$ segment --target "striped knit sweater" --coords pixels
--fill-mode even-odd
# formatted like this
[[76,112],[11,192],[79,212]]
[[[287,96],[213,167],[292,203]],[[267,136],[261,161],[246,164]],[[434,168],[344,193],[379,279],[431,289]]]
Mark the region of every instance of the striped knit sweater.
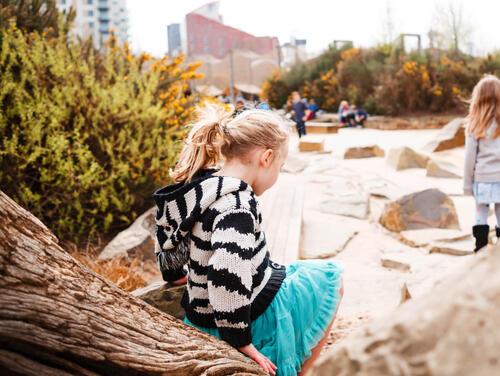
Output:
[[183,277],[186,273],[183,266],[187,265],[188,273],[187,289],[182,301],[187,317],[192,323],[204,327],[218,328],[221,338],[237,348],[251,343],[250,323],[265,311],[278,290],[285,276],[285,267],[270,261],[264,233],[260,230],[262,219],[254,193],[249,185],[237,178],[213,176],[214,169],[201,172],[191,183],[185,184],[180,183],[165,187],[155,192],[154,197],[157,205],[155,253],[165,281],[173,281]]

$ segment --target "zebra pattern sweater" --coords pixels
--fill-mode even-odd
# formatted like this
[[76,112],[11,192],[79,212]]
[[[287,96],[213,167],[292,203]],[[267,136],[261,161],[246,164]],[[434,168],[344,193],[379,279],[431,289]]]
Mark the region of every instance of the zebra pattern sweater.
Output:
[[194,324],[204,327],[218,328],[221,338],[237,348],[251,343],[250,323],[263,313],[274,297],[286,274],[285,267],[270,260],[264,233],[261,229],[262,218],[254,193],[249,185],[239,179],[212,175],[215,170],[207,170],[200,173],[191,183],[185,184],[180,183],[165,187],[155,192],[153,196],[157,205],[155,251],[163,278],[167,281],[173,281],[183,277],[186,273],[183,266],[187,265],[188,273],[187,289],[182,301],[188,319]]

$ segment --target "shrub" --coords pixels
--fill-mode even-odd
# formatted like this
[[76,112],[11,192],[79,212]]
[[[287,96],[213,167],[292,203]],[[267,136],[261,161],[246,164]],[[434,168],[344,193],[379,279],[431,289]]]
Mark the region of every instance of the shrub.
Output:
[[139,212],[152,204],[150,197],[155,187],[167,180],[168,171],[176,159],[183,131],[179,122],[188,119],[191,113],[191,103],[197,99],[182,92],[188,79],[196,78],[196,66],[183,67],[182,57],[174,60],[163,59],[155,62],[147,55],[132,56],[126,45],[120,48],[112,38],[104,53],[96,53],[89,41],[81,43],[67,41],[64,34],[48,39],[37,33],[23,33],[14,24],[0,31],[0,154],[0,177],[1,189],[45,222],[61,239],[74,241],[85,240],[97,233],[107,233],[123,228]]
[[427,50],[422,53],[407,53],[397,46],[382,45],[366,49],[347,46],[341,50],[331,47],[318,57],[306,63],[300,63],[281,75],[279,81],[274,76],[263,84],[266,91],[274,94],[274,101],[281,104],[285,101],[291,90],[300,90],[305,98],[313,98],[326,111],[336,111],[340,101],[345,99],[365,107],[369,112],[394,115],[404,112],[426,111],[437,112],[464,109],[464,99],[468,97],[474,85],[484,73],[500,74],[500,54],[493,54],[483,58],[475,58],[455,51]]

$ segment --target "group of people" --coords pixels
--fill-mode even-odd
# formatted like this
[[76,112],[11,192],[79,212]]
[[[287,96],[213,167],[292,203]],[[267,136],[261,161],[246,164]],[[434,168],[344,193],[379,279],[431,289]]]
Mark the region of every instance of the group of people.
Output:
[[[294,91],[291,96],[291,98],[287,103],[286,110],[290,112],[295,123],[299,137],[306,135],[306,122],[315,118],[319,110],[319,106],[315,103],[314,99],[307,100],[303,100],[298,92]],[[344,100],[340,104],[338,110],[338,118],[339,122],[342,127],[364,127],[364,123],[368,118],[368,114],[362,107],[354,105],[350,105],[348,101]]]
[[368,113],[361,107],[354,105],[350,105],[348,101],[344,100],[340,104],[338,111],[338,116],[340,124],[345,127],[364,127],[364,123],[368,117]]

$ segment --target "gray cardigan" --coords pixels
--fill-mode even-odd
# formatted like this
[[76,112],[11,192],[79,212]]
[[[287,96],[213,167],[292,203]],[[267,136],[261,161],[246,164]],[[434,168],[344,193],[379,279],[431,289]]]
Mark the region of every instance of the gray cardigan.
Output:
[[493,138],[492,136],[497,126],[496,122],[493,122],[486,132],[486,137],[481,139],[476,139],[473,135],[469,134],[466,139],[465,152],[464,177],[464,194],[468,195],[472,195],[472,188],[473,182],[500,182],[500,138]]

